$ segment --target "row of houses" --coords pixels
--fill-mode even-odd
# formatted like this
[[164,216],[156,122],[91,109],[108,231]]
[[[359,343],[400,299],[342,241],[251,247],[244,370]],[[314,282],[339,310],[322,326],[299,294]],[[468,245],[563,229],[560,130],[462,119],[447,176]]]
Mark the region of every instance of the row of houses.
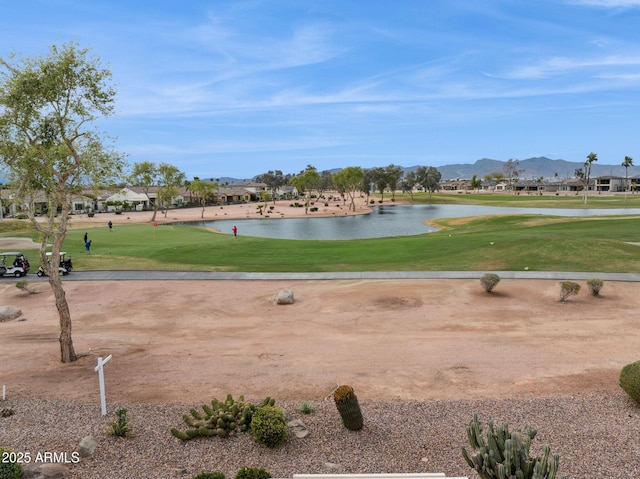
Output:
[[[584,180],[574,178],[556,181],[540,180],[515,180],[510,184],[505,181],[501,182],[491,181],[483,181],[480,190],[485,191],[505,191],[509,190],[518,192],[533,193],[566,193],[584,191]],[[629,177],[628,180],[623,177],[611,176],[602,176],[590,179],[588,190],[599,192],[624,192],[626,183],[629,185],[629,191],[636,191],[637,185],[640,185],[640,177]],[[456,191],[472,190],[470,180],[457,180],[455,181],[447,181],[442,183],[441,189],[445,191]]]
[[[158,194],[160,187],[124,187],[117,190],[86,190],[71,197],[71,209],[75,213],[116,211],[125,209],[141,211],[154,209],[158,200]],[[248,182],[242,184],[218,187],[214,193],[211,202],[219,205],[227,204],[246,203],[260,200],[267,189],[267,185],[263,183]],[[27,201],[23,204],[19,204],[15,192],[10,189],[1,189],[0,194],[3,216],[15,216],[29,208],[28,203],[33,203],[36,212],[42,212],[46,210],[46,199],[43,193],[37,193],[31,201]],[[171,199],[169,204],[159,205],[159,207],[178,207],[195,205],[198,201],[187,187],[180,187]],[[276,192],[277,196],[281,198],[294,195],[296,190],[286,188]]]

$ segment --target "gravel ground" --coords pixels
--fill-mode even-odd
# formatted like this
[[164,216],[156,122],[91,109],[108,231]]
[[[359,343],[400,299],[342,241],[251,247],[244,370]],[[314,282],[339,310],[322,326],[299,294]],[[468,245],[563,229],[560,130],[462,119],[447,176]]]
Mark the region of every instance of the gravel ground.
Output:
[[[523,399],[372,403],[360,402],[366,426],[360,432],[349,432],[342,425],[332,400],[311,403],[316,411],[307,416],[299,412],[300,403],[276,402],[293,418],[303,419],[311,434],[302,440],[291,436],[284,445],[272,450],[258,444],[246,433],[228,439],[198,438],[184,443],[175,438],[167,430],[173,426],[183,429],[182,414],[195,404],[109,404],[107,417],[100,417],[99,405],[46,399],[9,399],[0,403],[0,409],[11,408],[15,412],[12,416],[0,419],[0,446],[12,448],[15,452],[29,452],[33,460],[39,452],[71,453],[84,435],[93,435],[99,444],[92,457],[70,465],[67,477],[87,479],[160,478],[191,477],[203,471],[219,471],[232,479],[241,466],[263,467],[275,477],[285,478],[297,473],[340,472],[344,473],[443,472],[450,476],[478,477],[465,463],[460,453],[460,447],[467,444],[465,428],[477,411],[481,422],[508,422],[512,430],[527,423],[539,431],[531,449],[538,455],[544,444],[549,444],[553,453],[560,454],[560,473],[575,479],[620,479],[640,476],[640,408],[621,391],[582,396]],[[110,437],[105,432],[109,423],[115,419],[115,410],[126,406],[136,436],[126,439]],[[327,463],[337,464],[338,469],[332,471]],[[258,404],[262,398],[245,398]]]

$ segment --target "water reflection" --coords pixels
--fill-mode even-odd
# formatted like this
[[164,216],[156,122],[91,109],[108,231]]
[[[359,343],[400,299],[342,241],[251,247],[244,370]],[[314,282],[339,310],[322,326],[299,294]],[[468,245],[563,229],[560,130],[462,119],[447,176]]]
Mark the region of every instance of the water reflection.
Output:
[[508,214],[520,214],[566,216],[629,215],[640,215],[640,209],[587,209],[527,208],[495,207],[476,205],[437,205],[391,205],[374,207],[373,213],[364,215],[297,218],[270,218],[202,221],[180,223],[211,228],[230,234],[233,224],[237,225],[239,235],[286,239],[313,240],[333,240],[373,238],[423,234],[438,230],[424,223],[429,219]]

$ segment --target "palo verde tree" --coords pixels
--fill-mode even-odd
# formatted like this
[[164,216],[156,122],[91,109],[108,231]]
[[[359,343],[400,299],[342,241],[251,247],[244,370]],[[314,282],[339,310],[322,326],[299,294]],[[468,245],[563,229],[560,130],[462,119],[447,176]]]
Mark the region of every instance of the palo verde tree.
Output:
[[[106,146],[106,139],[92,127],[95,121],[112,113],[116,91],[110,86],[111,72],[101,67],[97,59],[89,57],[88,51],[73,43],[60,46],[52,46],[45,56],[21,59],[12,56],[8,59],[0,58],[0,159],[15,187],[16,199],[26,212],[41,238],[40,261],[46,269],[60,319],[60,342],[61,362],[68,363],[77,359],[72,340],[72,325],[69,307],[55,261],[47,262],[46,248],[51,243],[52,257],[57,259],[66,236],[72,196],[80,193],[84,184],[119,178],[125,165],[122,157]],[[46,217],[42,220],[35,220],[35,195],[42,195],[46,203]]]
[[423,166],[419,166],[416,171],[416,180],[430,196],[434,191],[439,191],[440,187],[441,174],[436,168],[431,166],[427,167]]
[[355,202],[355,194],[360,188],[362,184],[364,176],[364,173],[361,167],[352,166],[341,169],[333,175],[333,182],[337,189],[348,196],[350,200],[349,210],[356,211]]
[[189,187],[191,192],[198,200],[202,207],[201,218],[204,218],[204,214],[207,200],[213,199],[214,194],[218,187],[218,184],[215,182],[202,180],[198,178],[194,178]]
[[290,179],[291,184],[297,189],[299,194],[306,194],[305,209],[305,214],[307,214],[310,202],[310,198],[312,190],[317,189],[321,181],[321,178],[314,166],[308,165],[306,169]]

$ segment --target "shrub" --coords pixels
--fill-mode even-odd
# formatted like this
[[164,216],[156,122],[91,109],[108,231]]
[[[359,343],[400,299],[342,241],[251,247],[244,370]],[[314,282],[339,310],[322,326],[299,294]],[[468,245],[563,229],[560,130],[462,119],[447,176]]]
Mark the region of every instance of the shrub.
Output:
[[5,479],[20,479],[23,474],[23,469],[22,465],[16,462],[10,450],[0,447],[0,478]]
[[531,457],[529,451],[531,443],[538,432],[526,425],[524,432],[519,429],[510,433],[507,422],[500,427],[494,427],[493,423],[489,422],[486,434],[486,444],[482,434],[482,429],[478,421],[478,416],[474,413],[474,418],[467,428],[467,435],[472,449],[470,453],[462,446],[462,454],[467,464],[483,478],[492,478],[555,479],[560,457],[556,454],[550,457],[550,446],[544,446],[544,452],[542,457]]
[[259,468],[244,466],[236,473],[235,479],[268,479],[272,477],[270,473],[263,468]]
[[581,288],[579,284],[574,282],[568,281],[564,281],[560,283],[561,288],[560,295],[560,301],[563,302],[570,296],[577,295]]
[[193,477],[193,479],[225,479],[225,475],[223,473],[219,472],[207,473],[208,472],[203,472]]
[[481,284],[487,293],[491,293],[496,286],[500,282],[500,277],[496,274],[484,274],[480,279]]
[[590,291],[593,296],[598,296],[601,289],[602,289],[603,285],[603,280],[596,278],[591,278],[586,281],[588,287]]
[[252,418],[251,425],[252,434],[256,440],[270,448],[274,448],[283,442],[288,437],[288,430],[285,421],[284,415],[281,409],[269,405],[257,408]]
[[303,402],[300,406],[300,412],[304,414],[310,414],[314,412],[314,409],[312,404],[308,402]]
[[622,389],[635,401],[640,404],[640,361],[636,361],[636,362],[628,364],[622,368],[619,379],[619,383]]
[[132,435],[132,430],[127,417],[127,411],[124,407],[116,411],[117,419],[111,423],[108,430],[108,434],[112,436],[125,437]]

